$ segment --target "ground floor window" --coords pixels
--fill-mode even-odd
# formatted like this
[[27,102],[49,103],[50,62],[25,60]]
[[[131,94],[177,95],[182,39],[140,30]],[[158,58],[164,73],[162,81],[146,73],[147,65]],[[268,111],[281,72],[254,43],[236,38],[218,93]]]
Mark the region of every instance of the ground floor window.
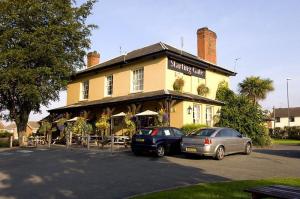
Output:
[[212,117],[213,107],[211,106],[206,106],[206,123],[208,126],[212,126]]
[[196,124],[201,122],[200,118],[201,120],[201,110],[200,112],[201,108],[201,105],[197,104],[194,104],[193,111],[193,123]]

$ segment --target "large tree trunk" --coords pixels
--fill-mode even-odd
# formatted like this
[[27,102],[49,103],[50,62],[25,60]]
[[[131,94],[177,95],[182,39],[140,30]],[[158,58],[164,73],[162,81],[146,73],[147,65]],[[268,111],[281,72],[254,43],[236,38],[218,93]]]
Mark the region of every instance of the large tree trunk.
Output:
[[15,120],[15,121],[17,128],[18,137],[19,145],[22,146],[27,146],[26,134],[26,130],[29,116],[29,113],[25,112],[23,112],[19,114]]

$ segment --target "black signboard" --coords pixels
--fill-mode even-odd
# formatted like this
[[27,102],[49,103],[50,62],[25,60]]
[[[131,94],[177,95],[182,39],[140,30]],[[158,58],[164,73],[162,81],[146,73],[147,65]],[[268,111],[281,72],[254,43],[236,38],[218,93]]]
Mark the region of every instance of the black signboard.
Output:
[[205,78],[205,70],[191,66],[181,63],[171,59],[168,59],[168,69],[169,69],[186,74],[192,76],[200,77],[201,78]]

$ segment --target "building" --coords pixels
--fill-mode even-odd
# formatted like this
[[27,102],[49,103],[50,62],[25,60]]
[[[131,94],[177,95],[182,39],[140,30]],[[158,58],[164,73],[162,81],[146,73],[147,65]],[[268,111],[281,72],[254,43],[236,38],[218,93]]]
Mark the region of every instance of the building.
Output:
[[[67,106],[49,110],[50,114],[58,116],[64,113],[70,114],[74,117],[85,111],[89,113],[90,120],[92,120],[98,115],[108,110],[113,111],[113,114],[130,111],[137,113],[147,110],[158,111],[162,109],[168,114],[168,118],[170,126],[181,127],[185,124],[194,123],[206,124],[210,126],[214,126],[214,116],[218,114],[223,103],[215,99],[217,88],[219,83],[224,81],[229,83],[229,77],[237,74],[217,65],[216,48],[216,41],[217,37],[215,33],[207,28],[202,28],[197,31],[197,41],[198,55],[196,56],[161,42],[130,52],[128,54],[117,57],[102,63],[100,61],[100,54],[96,52],[88,53],[87,62],[87,69],[77,72],[73,77],[67,88]],[[182,78],[184,81],[182,92],[174,90],[173,85],[177,78]],[[204,85],[209,88],[209,93],[202,95],[198,95],[197,89],[199,85]]]
[[[28,137],[32,135],[33,134],[37,133],[38,130],[40,126],[38,122],[32,121],[30,121],[27,123],[26,132],[25,136]],[[18,139],[17,127],[15,123],[16,122],[13,122],[9,124],[5,127],[6,132],[7,131],[13,133],[13,135],[14,139]]]
[[[300,126],[300,107],[292,107],[290,108],[289,109],[289,115],[288,112],[288,108],[277,108],[273,109],[273,113],[271,115],[274,119],[274,121],[272,121],[272,125],[273,129],[275,127],[285,128],[283,127],[290,125],[291,126]],[[289,124],[288,123],[288,114],[289,116]]]

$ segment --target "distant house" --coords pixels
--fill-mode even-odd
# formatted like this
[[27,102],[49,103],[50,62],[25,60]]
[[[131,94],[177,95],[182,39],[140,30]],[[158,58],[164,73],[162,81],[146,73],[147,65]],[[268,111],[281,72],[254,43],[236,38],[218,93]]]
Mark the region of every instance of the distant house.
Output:
[[[26,136],[31,136],[33,134],[37,133],[38,130],[40,126],[38,122],[33,121],[29,121],[27,124],[26,131]],[[15,123],[13,122],[11,123],[5,127],[5,130],[9,132],[13,133],[14,139],[18,139],[17,127]]]
[[292,107],[290,108],[289,109],[289,119],[288,116],[288,108],[276,108],[271,115],[274,119],[274,121],[272,121],[272,125],[273,129],[275,127],[285,128],[283,127],[288,126],[288,120],[290,124],[290,126],[300,126],[300,107]]

